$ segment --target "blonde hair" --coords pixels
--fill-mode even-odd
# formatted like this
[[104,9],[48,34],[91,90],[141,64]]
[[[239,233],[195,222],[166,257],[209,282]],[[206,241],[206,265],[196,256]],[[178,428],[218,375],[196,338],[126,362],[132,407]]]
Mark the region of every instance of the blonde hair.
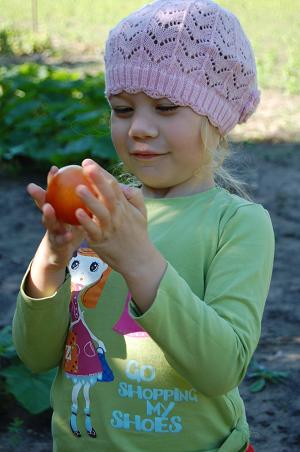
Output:
[[229,169],[224,166],[226,162],[233,153],[233,151],[230,146],[227,136],[222,136],[217,128],[213,126],[206,116],[201,116],[200,126],[203,157],[203,172],[207,171],[214,175],[214,177],[216,184],[226,189],[230,192],[238,195],[246,199],[250,200],[250,197],[245,187],[247,184],[236,176]]

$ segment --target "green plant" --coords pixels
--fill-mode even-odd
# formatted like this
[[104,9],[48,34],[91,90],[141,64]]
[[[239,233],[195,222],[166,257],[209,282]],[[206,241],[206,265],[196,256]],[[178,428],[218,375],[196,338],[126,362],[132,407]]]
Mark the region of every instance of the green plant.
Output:
[[18,357],[12,341],[11,326],[5,326],[0,332],[0,375],[4,381],[4,386],[6,391],[14,396],[17,401],[29,412],[33,414],[41,413],[50,407],[50,390],[52,382],[56,372],[56,368],[48,372],[39,374],[34,374],[22,363]]
[[3,67],[0,71],[0,158],[4,161],[12,161],[25,157],[46,167],[52,164],[62,166],[73,163],[77,163],[86,157],[91,157],[96,159],[106,166],[117,160],[115,151],[111,141],[109,126],[109,107],[104,95],[104,78],[103,74],[82,77],[78,74],[48,66],[35,64],[24,64],[7,69]]
[[24,31],[10,28],[0,30],[0,54],[5,55],[10,55],[19,56],[30,55],[36,53],[40,54],[45,52],[49,55],[55,54],[56,52],[49,37],[44,35],[40,33],[39,34],[28,31]]
[[10,442],[13,447],[17,447],[20,443],[22,440],[21,436],[22,436],[23,425],[24,421],[21,419],[17,417],[15,417],[10,423],[7,430],[10,435]]
[[11,326],[7,325],[9,326],[5,326],[1,331],[0,329],[0,358],[5,359],[11,359],[16,357],[17,355],[12,340],[11,330]]
[[261,365],[257,361],[253,360],[250,365],[249,370],[247,374],[247,378],[254,381],[250,386],[250,392],[254,393],[262,391],[268,383],[273,384],[277,384],[284,383],[289,376],[288,372],[278,371],[272,371]]
[[5,30],[1,30],[0,33],[0,54],[9,54],[13,53],[11,41],[11,31]]

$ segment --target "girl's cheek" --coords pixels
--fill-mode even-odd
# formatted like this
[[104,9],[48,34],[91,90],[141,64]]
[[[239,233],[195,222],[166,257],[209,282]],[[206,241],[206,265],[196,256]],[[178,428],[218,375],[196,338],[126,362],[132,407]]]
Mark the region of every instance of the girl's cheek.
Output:
[[126,129],[126,127],[124,124],[116,123],[118,122],[113,122],[111,125],[111,134],[113,138],[114,139],[116,140],[125,133]]

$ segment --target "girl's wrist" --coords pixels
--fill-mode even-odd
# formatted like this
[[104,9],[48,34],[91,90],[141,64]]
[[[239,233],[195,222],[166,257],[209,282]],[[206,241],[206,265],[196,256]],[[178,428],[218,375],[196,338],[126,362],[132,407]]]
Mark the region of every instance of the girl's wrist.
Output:
[[66,279],[66,267],[60,268],[56,268],[40,262],[38,258],[35,256],[32,262],[30,271],[28,274],[27,279],[24,286],[26,294],[31,297],[38,299],[48,297],[53,295],[64,282]]
[[30,297],[38,299],[52,296],[63,283],[66,278],[67,263],[65,259],[62,259],[53,252],[49,243],[48,237],[46,233],[40,244],[32,261],[30,271],[27,277],[24,288],[25,288],[25,293]]
[[143,314],[151,306],[155,299],[161,280],[165,273],[168,264],[164,258],[153,245],[150,252],[145,252],[135,261],[135,265],[127,269],[126,273],[123,276],[127,284],[129,290],[135,303]]
[[58,248],[54,248],[49,237],[47,232],[37,253],[38,256],[41,251],[43,265],[50,271],[57,271],[65,269],[68,265],[71,258],[69,245],[64,246],[59,249]]

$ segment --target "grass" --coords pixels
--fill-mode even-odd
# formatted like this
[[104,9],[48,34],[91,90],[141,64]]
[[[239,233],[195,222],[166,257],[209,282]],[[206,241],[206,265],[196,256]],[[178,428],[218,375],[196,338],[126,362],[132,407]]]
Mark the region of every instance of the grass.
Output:
[[[106,38],[110,29],[122,18],[134,10],[146,4],[146,0],[63,0],[59,1],[45,0],[1,0],[0,17],[0,30],[16,30],[24,37],[24,41],[31,42],[35,39],[40,47],[44,41],[49,48],[49,39],[53,48],[63,56],[66,51],[92,53],[100,60]],[[253,45],[257,61],[259,81],[262,88],[278,88],[290,94],[300,93],[300,0],[219,0],[220,4],[229,9],[238,16],[241,23]],[[37,2],[37,31],[33,31],[34,24],[31,5]]]

